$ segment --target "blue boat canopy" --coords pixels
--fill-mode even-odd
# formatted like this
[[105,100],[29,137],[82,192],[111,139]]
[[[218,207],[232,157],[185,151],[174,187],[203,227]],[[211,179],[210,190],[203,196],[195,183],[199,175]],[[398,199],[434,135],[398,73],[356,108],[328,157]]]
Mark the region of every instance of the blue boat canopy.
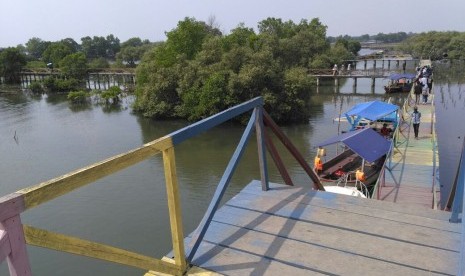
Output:
[[396,74],[391,74],[389,77],[390,80],[394,80],[405,79],[403,78],[408,79],[413,79],[417,76],[415,74],[409,73],[394,73]]
[[333,144],[340,142],[344,143],[344,144],[361,157],[369,162],[373,162],[375,161],[387,153],[390,149],[391,142],[383,137],[371,128],[367,128],[349,132],[330,138],[316,146],[321,147]]
[[396,124],[397,120],[397,112],[399,108],[397,105],[391,104],[376,100],[377,101],[372,101],[358,104],[354,106],[348,111],[345,114],[348,121],[352,126],[351,130],[355,130],[358,124],[361,119],[367,119],[371,121],[382,120],[390,121]]

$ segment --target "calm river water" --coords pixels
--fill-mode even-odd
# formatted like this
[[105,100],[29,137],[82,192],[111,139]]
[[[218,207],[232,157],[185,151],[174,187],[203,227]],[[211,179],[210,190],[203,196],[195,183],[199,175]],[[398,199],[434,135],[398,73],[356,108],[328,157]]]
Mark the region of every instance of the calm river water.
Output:
[[[4,195],[58,176],[135,148],[187,125],[184,121],[155,121],[137,116],[130,111],[131,99],[126,99],[119,108],[111,109],[96,105],[72,107],[63,96],[34,96],[18,91],[12,93],[10,88],[0,87],[0,135],[0,195]],[[159,258],[171,250],[171,241],[161,154],[152,158],[22,214],[22,223],[45,229],[104,243]],[[224,124],[176,147],[176,162],[182,200],[183,219],[185,235],[192,232],[199,222],[209,203],[210,199],[239,140],[244,128],[233,124]],[[333,119],[356,103],[377,99],[386,100],[382,86],[388,81],[378,81],[373,93],[368,80],[358,80],[357,93],[353,93],[352,80],[344,81],[339,89],[334,89],[331,82],[326,83],[316,91],[308,91],[312,114],[307,124],[287,126],[282,128],[310,163],[315,153],[314,144],[336,134],[339,128]],[[143,271],[110,263],[30,246],[28,250],[32,268],[35,275],[143,275]],[[259,179],[258,163],[255,140],[252,138],[226,193],[227,200],[253,179]],[[438,111],[446,111],[456,107],[463,112],[465,99],[459,94],[463,89],[461,84],[442,83],[437,80],[440,93]],[[309,185],[310,181],[303,171],[289,155],[281,151],[293,179],[300,185]],[[271,181],[282,182],[268,157]],[[392,101],[402,105],[404,95],[397,95]],[[5,262],[0,267],[0,275],[7,275],[7,266]],[[443,139],[459,140],[457,136],[463,136],[463,132]],[[450,160],[454,162],[454,149],[451,149]]]

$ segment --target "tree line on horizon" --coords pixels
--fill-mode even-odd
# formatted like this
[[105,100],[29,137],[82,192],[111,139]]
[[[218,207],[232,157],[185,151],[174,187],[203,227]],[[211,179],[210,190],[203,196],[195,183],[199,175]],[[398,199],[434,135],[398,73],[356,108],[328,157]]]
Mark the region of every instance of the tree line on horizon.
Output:
[[[465,33],[453,32],[432,32],[416,34],[402,32],[390,34],[364,35],[358,37],[342,36],[329,38],[326,34],[327,27],[316,18],[309,20],[303,19],[297,23],[270,17],[258,23],[258,31],[241,24],[227,34],[223,34],[212,22],[206,23],[186,16],[173,30],[166,32],[167,40],[154,43],[136,37],[122,43],[113,35],[102,37],[83,37],[80,44],[69,38],[54,42],[43,41],[39,38],[31,38],[26,44],[0,50],[0,73],[6,81],[16,81],[13,76],[23,68],[45,68],[49,62],[67,78],[58,82],[52,79],[44,84],[48,87],[59,87],[59,91],[76,90],[80,82],[91,68],[126,67],[136,67],[137,77],[134,110],[148,117],[160,119],[180,118],[198,120],[257,96],[262,96],[273,118],[279,122],[298,122],[307,120],[309,113],[308,103],[309,91],[316,81],[308,77],[307,73],[309,68],[328,68],[356,58],[362,42],[374,40],[385,43],[401,41],[397,48],[416,57],[430,57],[437,59],[447,57],[465,59]],[[77,80],[73,85],[61,84],[73,79]]]

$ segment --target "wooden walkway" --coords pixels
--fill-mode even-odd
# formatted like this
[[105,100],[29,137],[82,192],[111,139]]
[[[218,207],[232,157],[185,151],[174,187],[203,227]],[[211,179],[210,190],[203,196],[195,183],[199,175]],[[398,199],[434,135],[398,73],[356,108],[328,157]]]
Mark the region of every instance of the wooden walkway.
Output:
[[270,184],[271,190],[263,192],[259,181],[253,181],[238,194],[218,210],[192,262],[196,266],[224,275],[456,275],[460,254],[460,224],[452,224],[448,222],[450,213],[407,205],[359,198],[312,190],[307,188]]
[[[436,175],[435,171],[439,163],[434,147],[435,139],[432,129],[432,122],[434,119],[434,107],[431,103],[434,97],[430,94],[427,105],[421,104],[416,105],[421,113],[421,121],[419,129],[419,139],[415,139],[411,119],[409,115],[404,116],[404,122],[401,126],[402,134],[400,140],[400,144],[393,157],[391,167],[391,172],[386,171],[386,185],[381,187],[380,198],[381,200],[399,203],[407,203],[417,205],[426,208],[435,208],[439,202],[434,203],[434,197],[439,198],[439,190],[436,184],[433,191],[433,185],[436,180]],[[411,114],[415,105],[415,101],[409,101],[407,112]]]

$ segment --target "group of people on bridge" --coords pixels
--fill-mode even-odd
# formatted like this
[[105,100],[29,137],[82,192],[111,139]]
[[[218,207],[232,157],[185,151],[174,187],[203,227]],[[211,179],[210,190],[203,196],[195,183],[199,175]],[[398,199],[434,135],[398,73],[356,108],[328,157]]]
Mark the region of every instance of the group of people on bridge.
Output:
[[432,74],[432,68],[429,66],[423,66],[423,68],[417,67],[417,74],[415,80],[414,92],[415,96],[415,103],[416,105],[420,104],[420,94],[422,97],[422,104],[427,104],[429,94],[431,94],[433,81]]
[[333,76],[340,75],[349,74],[350,76],[351,67],[351,63],[348,63],[347,65],[347,69],[345,68],[345,64],[343,64],[342,63],[340,71],[338,68],[338,65],[336,64],[334,64],[333,69],[332,67],[333,75]]

